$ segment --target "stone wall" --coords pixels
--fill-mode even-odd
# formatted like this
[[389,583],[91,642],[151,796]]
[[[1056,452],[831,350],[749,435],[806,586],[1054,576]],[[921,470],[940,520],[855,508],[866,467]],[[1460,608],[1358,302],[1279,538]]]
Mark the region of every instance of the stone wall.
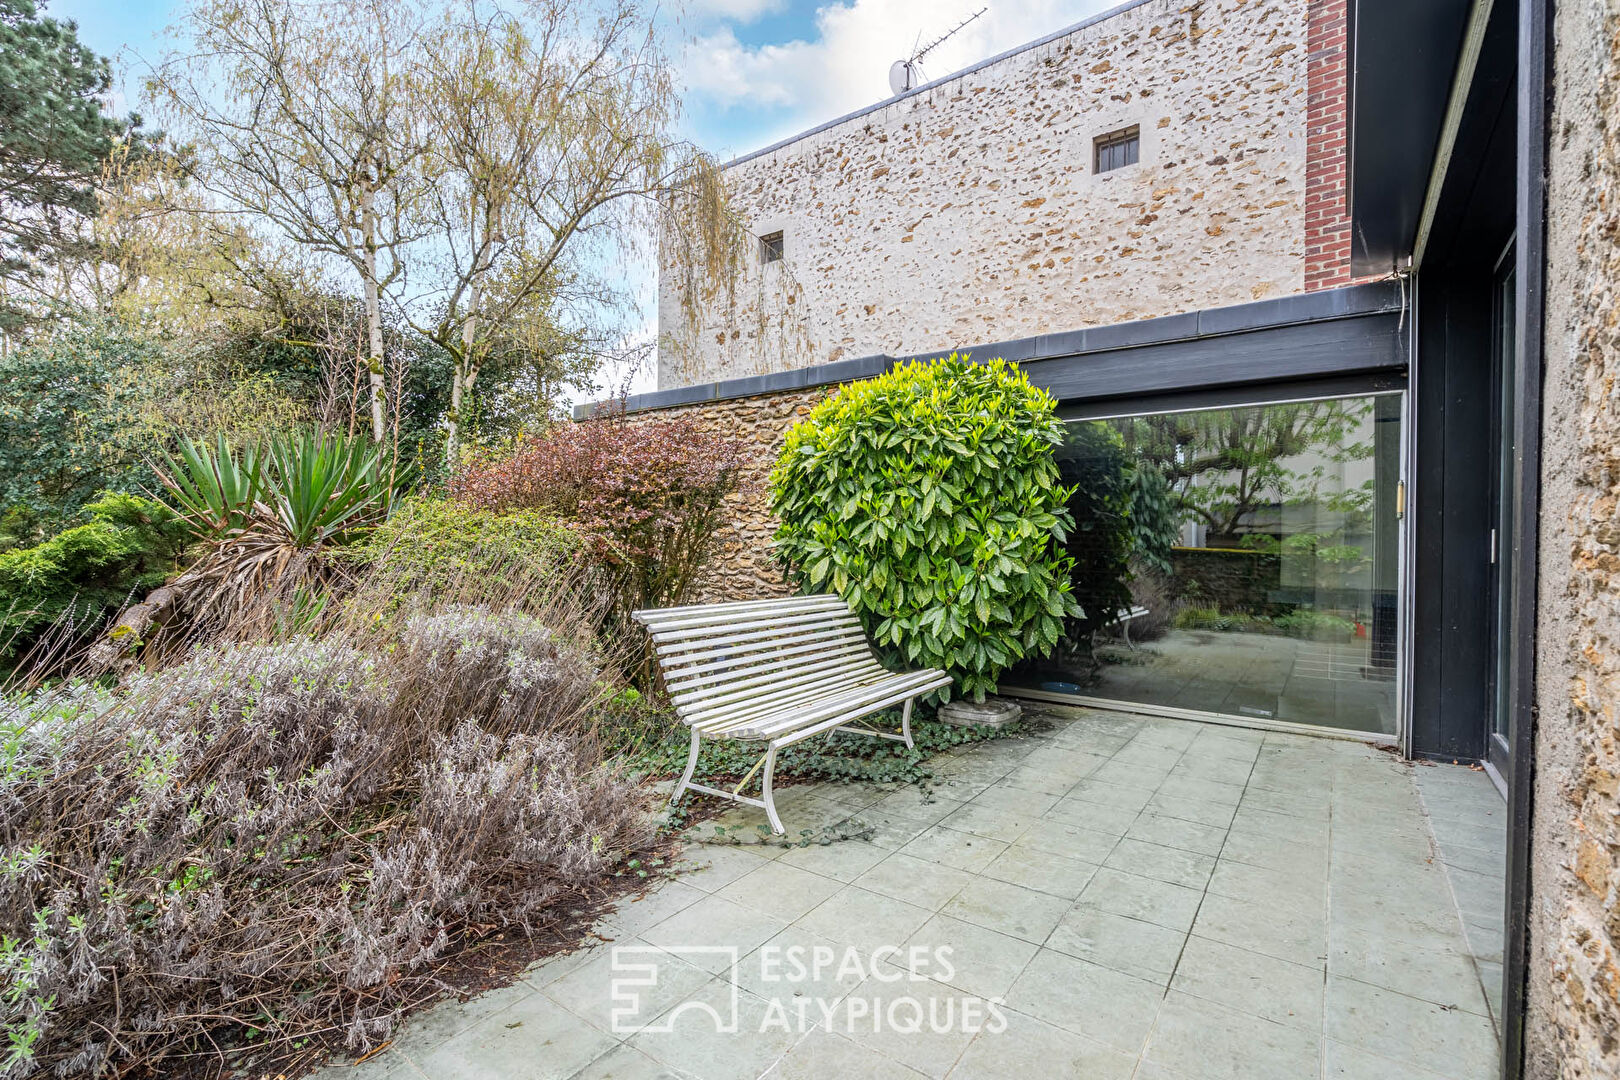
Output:
[[1214,607],[1224,613],[1243,612],[1263,615],[1278,614],[1274,598],[1281,583],[1281,557],[1273,554],[1232,549],[1178,547],[1172,550],[1170,558],[1172,570],[1168,584],[1174,596],[1202,606]]
[[1526,1074],[1531,1077],[1595,1078],[1620,1075],[1620,749],[1620,401],[1620,295],[1620,5],[1611,0],[1573,0],[1556,5],[1553,114],[1549,123],[1549,230],[1538,592],[1537,718]]
[[[735,291],[720,290],[695,322],[685,319],[674,272],[661,275],[658,385],[662,389],[876,354],[902,355],[1221,306],[1303,291],[1309,239],[1321,283],[1339,282],[1321,262],[1338,251],[1336,234],[1307,235],[1307,129],[1314,91],[1316,210],[1331,217],[1331,185],[1342,187],[1343,130],[1323,112],[1342,104],[1343,0],[1146,0],[1114,15],[729,167],[728,186],[755,234],[785,233],[785,257],[762,267],[750,252],[749,271]],[[1131,125],[1140,132],[1140,162],[1101,174],[1094,170],[1094,139]],[[1324,53],[1306,78],[1310,43]]]
[[631,415],[630,420],[684,415],[694,417],[699,428],[744,440],[746,463],[739,490],[727,499],[728,522],[717,538],[718,550],[687,603],[698,603],[753,599],[792,594],[784,578],[769,555],[776,524],[768,509],[768,478],[789,427],[807,415],[815,403],[829,392],[826,388],[807,390],[706,403]]

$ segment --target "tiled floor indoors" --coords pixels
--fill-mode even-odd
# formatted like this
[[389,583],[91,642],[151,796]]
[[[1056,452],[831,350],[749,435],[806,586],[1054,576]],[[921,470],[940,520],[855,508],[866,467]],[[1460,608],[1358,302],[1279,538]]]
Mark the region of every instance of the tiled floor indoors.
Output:
[[[778,801],[790,834],[853,816],[875,827],[873,838],[799,848],[692,846],[690,871],[623,906],[598,931],[610,943],[538,964],[515,986],[430,1010],[405,1027],[392,1048],[354,1069],[333,1068],[323,1080],[688,1076],[702,1078],[1060,1077],[1153,1080],[1493,1078],[1498,1051],[1486,991],[1501,949],[1482,895],[1501,818],[1478,774],[1459,766],[1411,766],[1365,745],[1078,709],[1051,709],[1049,731],[973,746],[936,761],[938,796],[836,783],[786,789]],[[650,984],[614,995],[640,964]],[[736,965],[714,946],[736,947]]]
[[1062,692],[1067,678],[1083,696],[1357,731],[1392,733],[1397,702],[1392,671],[1376,678],[1370,669],[1368,639],[1331,643],[1253,632],[1171,629],[1156,640],[1131,646],[1111,640],[1097,654],[1106,660],[1094,673],[1087,655],[1078,674],[1069,672],[1058,658],[1039,662],[1012,677],[1025,679],[1017,685]]

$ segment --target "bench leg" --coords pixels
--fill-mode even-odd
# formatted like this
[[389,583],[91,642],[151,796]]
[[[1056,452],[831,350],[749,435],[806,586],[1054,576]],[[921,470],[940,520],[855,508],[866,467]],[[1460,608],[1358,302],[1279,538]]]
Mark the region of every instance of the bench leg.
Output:
[[680,782],[675,789],[670,801],[672,806],[677,804],[692,780],[699,755],[700,737],[698,730],[692,729],[689,758]]
[[670,801],[671,805],[677,804],[686,790],[693,790],[742,804],[763,808],[766,812],[774,833],[784,835],[785,831],[774,805],[773,790],[773,776],[777,747],[771,746],[761,760],[744,779],[743,785],[752,777],[754,771],[763,768],[762,789],[763,798],[757,799],[741,794],[742,783],[733,791],[726,791],[692,781],[699,754],[700,735],[694,728],[692,732],[689,759],[681,779],[674,791]]
[[915,748],[910,729],[910,719],[914,699],[908,699],[904,702],[902,716],[902,730],[900,734],[876,730],[867,726],[864,718],[858,719],[849,723],[830,728],[826,732],[829,742],[841,731],[904,742],[908,748]]
[[773,790],[773,774],[776,757],[776,747],[772,746],[767,752],[765,762],[762,781],[763,805],[773,830],[778,835],[785,834],[785,829],[780,820],[774,805]]

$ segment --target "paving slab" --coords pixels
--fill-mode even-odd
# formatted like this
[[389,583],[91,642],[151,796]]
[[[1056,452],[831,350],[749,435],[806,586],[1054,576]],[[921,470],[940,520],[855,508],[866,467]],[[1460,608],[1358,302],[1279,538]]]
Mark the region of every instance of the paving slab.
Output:
[[754,842],[762,813],[741,807],[720,819],[749,843],[688,843],[674,876],[620,902],[582,948],[533,964],[517,985],[430,1009],[406,1023],[389,1048],[355,1068],[331,1067],[319,1080],[478,1080],[486,1076],[709,1080],[887,1078],[1183,1080],[1410,1077],[1468,1080],[1494,1075],[1497,1062],[1502,935],[1499,914],[1505,814],[1487,776],[1459,766],[1406,765],[1361,744],[1076,708],[1037,707],[1027,735],[958,747],[934,760],[934,788],[824,783],[783,790],[781,808],[791,836],[803,820],[855,819],[872,826],[871,838],[787,846]]

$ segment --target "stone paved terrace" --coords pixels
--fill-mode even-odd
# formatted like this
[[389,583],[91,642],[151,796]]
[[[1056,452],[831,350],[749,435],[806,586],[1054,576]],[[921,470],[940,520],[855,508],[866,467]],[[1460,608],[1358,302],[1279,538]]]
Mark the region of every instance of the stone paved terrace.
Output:
[[[800,848],[691,846],[688,871],[614,912],[598,933],[657,960],[657,982],[636,999],[632,1025],[667,1020],[674,1030],[613,1033],[609,944],[540,962],[512,987],[429,1010],[403,1029],[392,1048],[354,1068],[331,1067],[322,1080],[534,1078],[1069,1077],[1111,1080],[1494,1078],[1499,1046],[1490,1013],[1501,940],[1480,884],[1500,862],[1502,814],[1483,775],[1459,766],[1411,766],[1366,745],[1078,709],[1051,709],[1050,731],[964,748],[935,762],[941,781],[933,802],[911,789],[827,783],[784,790],[778,802],[790,833],[855,816],[875,826],[873,838]],[[827,957],[819,978],[792,979],[792,945],[808,970]],[[726,1018],[735,1002],[740,1031],[721,1035],[705,1005]],[[735,946],[739,962],[716,953],[659,953],[697,946]],[[756,811],[727,816],[752,825]]]

